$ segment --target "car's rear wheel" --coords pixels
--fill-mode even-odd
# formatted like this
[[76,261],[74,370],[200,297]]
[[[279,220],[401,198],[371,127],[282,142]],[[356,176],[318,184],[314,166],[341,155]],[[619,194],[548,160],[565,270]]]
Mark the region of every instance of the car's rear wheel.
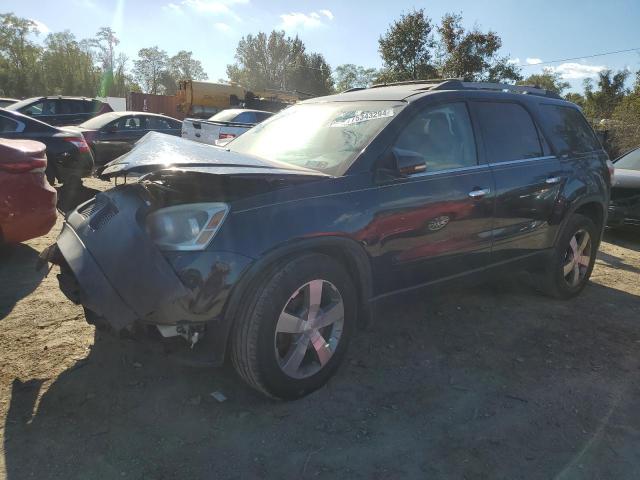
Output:
[[599,230],[591,219],[576,213],[568,222],[562,234],[559,239],[546,267],[540,277],[540,288],[544,293],[557,298],[570,298],[580,293],[587,283],[592,272],[595,262],[599,237]]
[[344,355],[355,324],[357,298],[353,284],[348,274],[340,264],[330,257],[318,254],[308,254],[297,257],[277,266],[265,277],[245,301],[234,328],[231,347],[233,364],[240,375],[248,384],[269,396],[282,399],[294,399],[305,395],[324,385],[337,369]]

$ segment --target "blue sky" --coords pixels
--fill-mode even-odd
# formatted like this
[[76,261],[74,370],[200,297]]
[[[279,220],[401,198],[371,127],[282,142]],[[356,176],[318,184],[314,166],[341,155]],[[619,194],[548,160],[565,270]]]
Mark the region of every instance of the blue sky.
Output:
[[[232,62],[237,42],[245,34],[282,29],[293,35],[297,33],[310,51],[322,52],[332,68],[345,62],[380,68],[381,62],[377,49],[377,40],[393,20],[414,8],[424,8],[429,16],[438,21],[445,12],[455,11],[463,14],[465,26],[496,30],[503,40],[503,52],[524,65],[523,73],[540,71],[541,67],[529,63],[576,57],[616,50],[639,48],[640,0],[565,0],[526,2],[512,0],[460,0],[455,3],[443,0],[426,1],[418,3],[402,0],[388,1],[330,0],[310,1],[270,0],[59,0],[53,3],[39,0],[4,0],[0,10],[35,20],[41,25],[41,40],[48,31],[70,30],[79,38],[91,37],[101,26],[112,26],[121,40],[119,48],[133,60],[140,48],[157,45],[171,54],[183,49],[193,51],[194,57],[201,61],[211,80],[225,78],[226,65]],[[603,68],[639,70],[640,66],[640,51],[552,64],[572,85],[574,90],[581,90],[583,79]]]

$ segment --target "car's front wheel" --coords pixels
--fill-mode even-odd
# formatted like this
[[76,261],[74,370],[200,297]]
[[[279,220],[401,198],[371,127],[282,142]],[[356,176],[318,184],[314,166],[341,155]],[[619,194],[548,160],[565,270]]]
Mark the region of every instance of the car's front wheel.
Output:
[[331,257],[319,254],[306,254],[292,259],[279,265],[267,274],[254,291],[249,293],[236,321],[232,338],[232,361],[239,374],[248,384],[271,397],[283,399],[291,399],[303,396],[324,385],[337,369],[344,355],[355,324],[357,296],[352,281],[343,267]]

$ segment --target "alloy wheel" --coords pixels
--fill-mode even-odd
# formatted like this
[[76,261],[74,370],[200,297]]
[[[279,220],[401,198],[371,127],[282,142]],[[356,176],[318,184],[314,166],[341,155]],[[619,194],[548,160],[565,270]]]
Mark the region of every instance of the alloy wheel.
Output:
[[592,253],[592,242],[589,233],[583,229],[579,229],[572,237],[564,256],[563,265],[563,275],[565,280],[570,287],[577,287],[585,279],[590,264]]
[[334,354],[342,336],[344,324],[344,303],[339,291],[330,281],[315,279],[301,286],[290,297],[280,315],[276,326],[274,343],[276,358],[281,369],[287,376],[298,379],[310,377],[322,369],[329,361]]

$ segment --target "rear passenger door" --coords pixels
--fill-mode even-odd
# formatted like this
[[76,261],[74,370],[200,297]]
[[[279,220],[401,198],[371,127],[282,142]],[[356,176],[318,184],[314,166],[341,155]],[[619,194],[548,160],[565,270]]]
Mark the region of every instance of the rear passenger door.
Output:
[[382,293],[424,285],[473,271],[488,265],[490,259],[493,206],[493,180],[488,166],[480,162],[466,102],[454,101],[425,107],[416,113],[407,123],[391,147],[399,151],[423,157],[427,170],[409,176],[379,182],[378,196],[379,204],[363,241],[370,245],[374,256],[374,272],[385,272],[376,276],[376,291]]
[[475,101],[470,104],[481,135],[485,156],[494,175],[496,191],[495,215],[493,233],[492,263],[514,260],[538,253],[554,244],[555,227],[551,225],[551,219],[556,201],[561,190],[563,179],[561,166],[557,158],[552,155],[531,114],[523,104],[515,101]]

